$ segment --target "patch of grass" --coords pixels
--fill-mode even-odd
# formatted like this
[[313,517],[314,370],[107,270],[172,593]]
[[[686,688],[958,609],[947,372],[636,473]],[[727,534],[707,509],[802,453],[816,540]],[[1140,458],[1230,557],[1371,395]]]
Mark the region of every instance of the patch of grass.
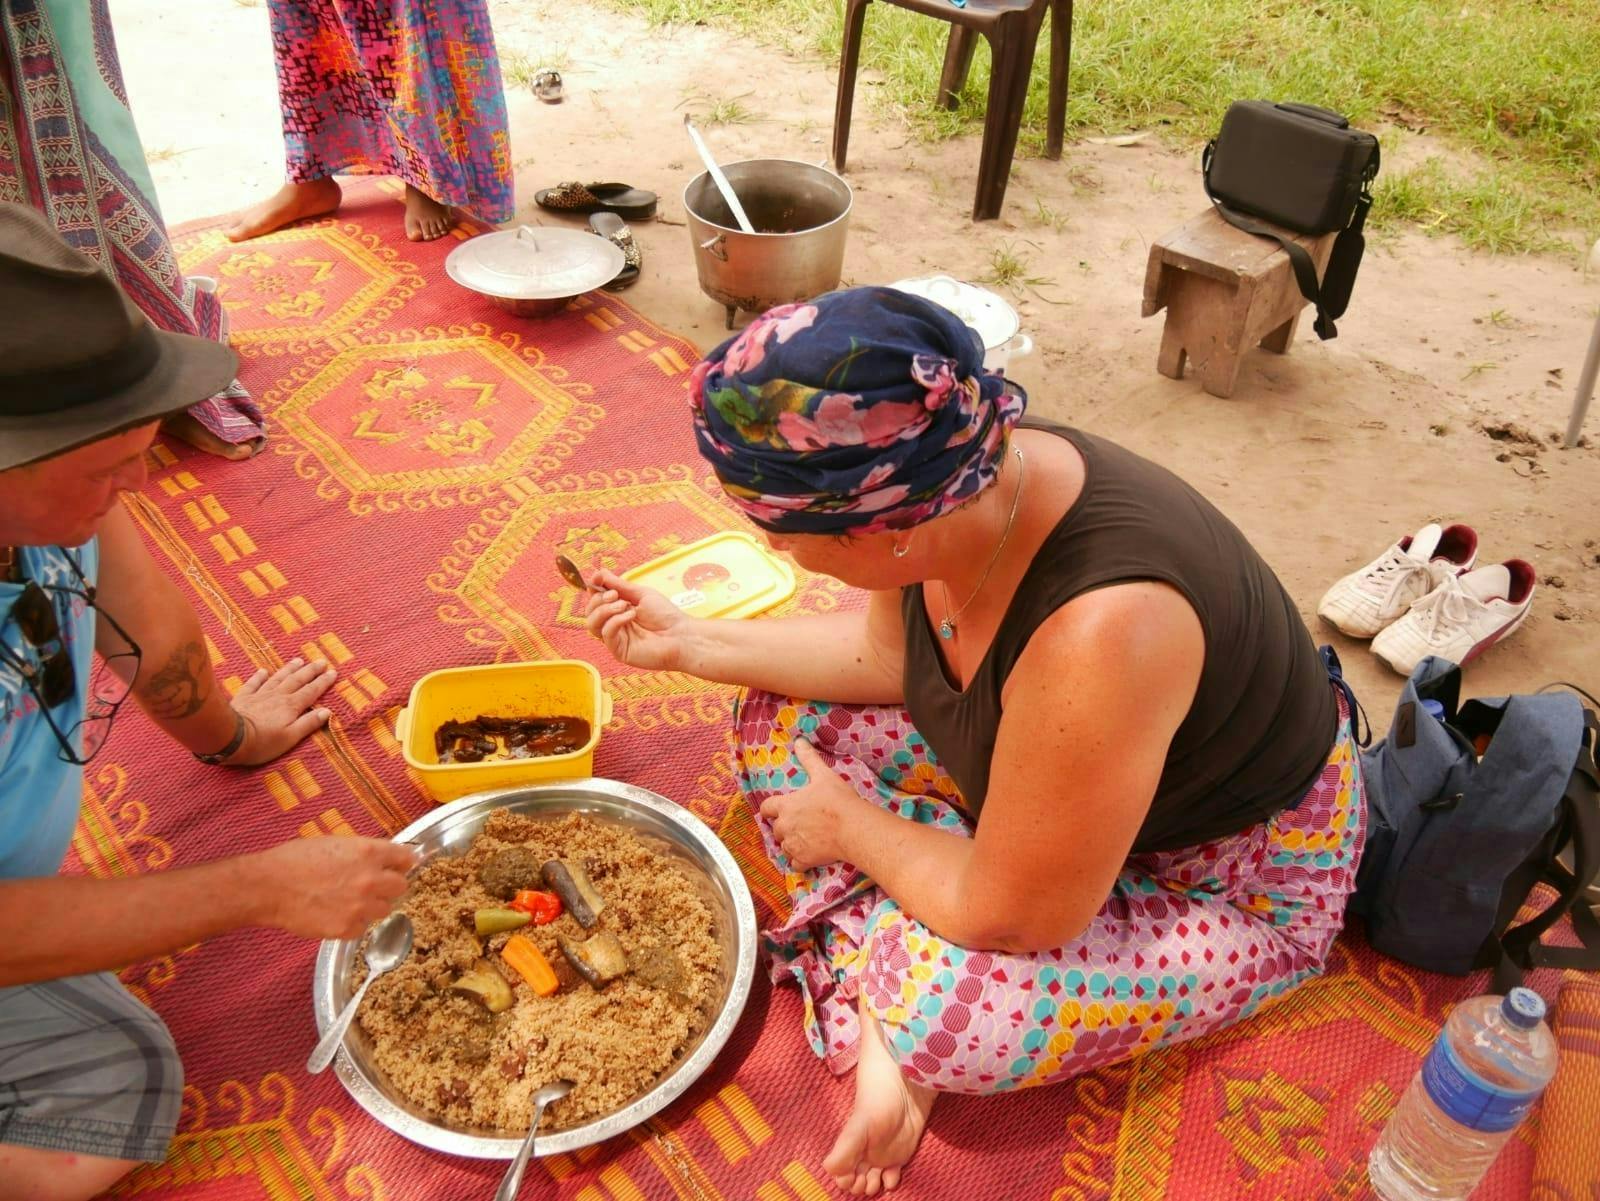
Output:
[[[1453,149],[1471,151],[1477,165],[1462,171],[1435,160],[1379,176],[1378,224],[1415,223],[1484,249],[1511,252],[1571,249],[1570,231],[1580,231],[1586,247],[1600,231],[1600,35],[1592,0],[1188,0],[1124,0],[1120,3],[1079,6],[1074,23],[1068,131],[1080,135],[1159,129],[1170,143],[1192,148],[1214,132],[1229,101],[1246,97],[1275,97],[1332,106],[1365,127],[1423,129]],[[988,50],[981,41],[969,80],[954,112],[933,105],[949,25],[903,10],[873,5],[866,18],[861,66],[883,76],[885,87],[868,89],[858,81],[860,102],[880,94],[925,139],[945,138],[981,123],[988,80]],[[657,24],[721,22],[778,46],[837,63],[842,36],[842,4],[797,0],[609,0]],[[1021,149],[1036,153],[1044,144],[1047,40],[1042,37],[1023,117]]]
[[979,278],[979,282],[1007,289],[1018,295],[1025,290],[1035,290],[1041,286],[1052,284],[1053,280],[1047,277],[1031,274],[1029,257],[1025,251],[1019,250],[1015,242],[1003,242],[996,245],[991,253],[989,273]]
[[702,126],[718,126],[754,123],[764,118],[746,106],[743,101],[754,93],[748,92],[732,97],[715,97],[697,90],[686,93],[679,106],[689,105],[695,113],[695,124]]
[[1068,225],[1068,219],[1066,215],[1058,212],[1041,198],[1036,199],[1034,217],[1038,224],[1045,226],[1058,233],[1062,232]]

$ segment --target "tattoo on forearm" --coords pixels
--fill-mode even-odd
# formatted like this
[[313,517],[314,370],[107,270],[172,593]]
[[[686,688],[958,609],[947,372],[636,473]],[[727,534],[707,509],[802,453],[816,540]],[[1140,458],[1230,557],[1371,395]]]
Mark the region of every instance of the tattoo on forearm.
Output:
[[190,641],[174,649],[168,661],[140,684],[139,691],[151,716],[159,720],[180,720],[192,716],[202,708],[209,696],[202,683],[207,654],[201,641]]

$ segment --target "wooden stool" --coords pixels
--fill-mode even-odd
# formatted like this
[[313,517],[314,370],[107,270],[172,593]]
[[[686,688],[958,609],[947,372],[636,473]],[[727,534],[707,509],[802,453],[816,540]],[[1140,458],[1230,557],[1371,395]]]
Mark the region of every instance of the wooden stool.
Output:
[[[1141,311],[1144,318],[1168,310],[1156,369],[1174,379],[1183,379],[1186,361],[1193,358],[1206,392],[1227,399],[1234,390],[1244,353],[1258,344],[1279,354],[1288,353],[1302,309],[1307,303],[1298,288],[1289,256],[1275,243],[1232,227],[1212,207],[1151,245]],[[1336,235],[1296,235],[1281,231],[1307,249],[1321,278]]]

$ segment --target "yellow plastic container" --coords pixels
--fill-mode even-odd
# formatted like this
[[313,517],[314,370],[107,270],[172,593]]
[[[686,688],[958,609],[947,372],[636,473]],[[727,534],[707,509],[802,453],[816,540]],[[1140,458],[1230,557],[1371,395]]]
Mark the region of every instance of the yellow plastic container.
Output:
[[794,570],[748,533],[726,530],[680,548],[622,574],[624,579],[660,591],[691,616],[701,618],[742,618],[756,615],[789,599],[797,589]]
[[[443,802],[486,790],[548,780],[592,776],[594,755],[604,727],[612,717],[612,700],[594,666],[578,659],[449,668],[430,673],[415,681],[408,703],[396,720],[396,734],[406,764],[417,773],[434,799]],[[575,716],[589,721],[591,732],[587,745],[570,753],[507,761],[439,764],[433,738],[439,726],[450,720],[470,721],[480,715],[515,717]]]

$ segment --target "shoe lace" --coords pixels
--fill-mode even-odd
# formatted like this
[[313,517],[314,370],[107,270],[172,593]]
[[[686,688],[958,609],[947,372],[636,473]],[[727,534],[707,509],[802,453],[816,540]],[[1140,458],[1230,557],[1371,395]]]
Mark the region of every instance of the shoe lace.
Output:
[[1431,573],[1431,565],[1420,561],[1395,546],[1387,555],[1373,566],[1364,582],[1368,586],[1363,589],[1383,606],[1387,606],[1399,591],[1417,573]]
[[1462,586],[1459,579],[1453,572],[1434,570],[1429,572],[1434,582],[1434,588],[1411,605],[1411,612],[1416,616],[1419,632],[1429,644],[1436,642],[1442,632],[1447,634],[1455,629],[1467,627],[1470,623],[1475,599]]

